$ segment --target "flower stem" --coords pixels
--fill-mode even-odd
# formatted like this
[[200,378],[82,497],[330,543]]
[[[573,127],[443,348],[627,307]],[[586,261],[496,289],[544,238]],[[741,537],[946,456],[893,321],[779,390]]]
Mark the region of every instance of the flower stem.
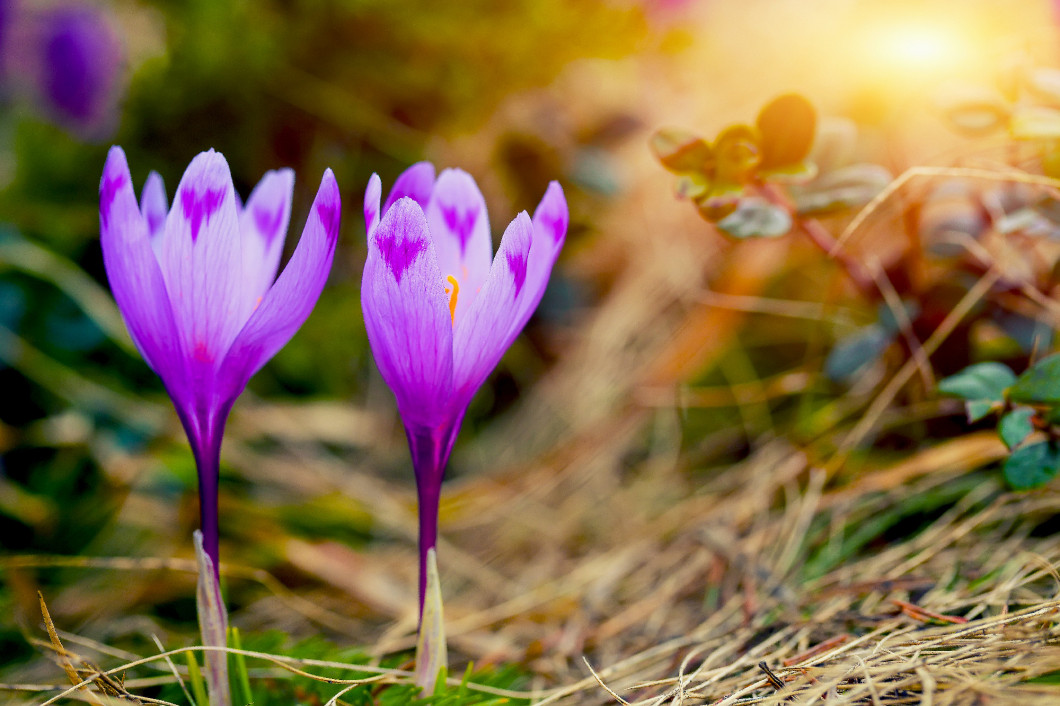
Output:
[[219,579],[219,520],[218,493],[220,456],[223,434],[230,406],[226,406],[212,414],[192,415],[178,409],[178,413],[185,429],[197,467],[200,517],[200,527],[203,538],[203,550],[212,562],[215,578]]
[[418,591],[419,599],[419,615],[422,620],[426,592],[428,571],[428,555],[431,550],[436,551],[438,518],[440,499],[440,487],[429,482],[421,482],[417,476],[417,490],[419,509],[419,577]]
[[445,469],[459,425],[448,428],[429,428],[406,426],[406,432],[416,478],[418,503],[419,527],[419,615],[422,620],[427,588],[428,554],[432,549],[436,550],[438,530],[438,521],[441,485]]
[[215,574],[219,577],[219,541],[218,494],[217,481],[219,464],[215,463],[211,470],[204,471],[202,464],[199,465],[199,491],[200,513],[200,527],[203,534],[203,549],[212,562]]

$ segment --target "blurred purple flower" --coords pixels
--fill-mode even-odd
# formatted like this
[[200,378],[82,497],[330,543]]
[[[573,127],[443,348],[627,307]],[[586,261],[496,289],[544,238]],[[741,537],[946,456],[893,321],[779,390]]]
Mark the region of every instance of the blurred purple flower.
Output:
[[78,125],[92,125],[102,118],[109,104],[122,59],[119,44],[104,16],[96,9],[88,5],[58,6],[46,12],[41,18],[39,44],[42,55],[40,81],[40,90],[54,111],[61,117]]
[[6,54],[10,41],[14,16],[15,4],[15,0],[0,0],[0,80],[2,80],[6,72]]
[[0,75],[18,91],[31,95],[51,119],[84,135],[96,137],[112,131],[116,118],[116,107],[124,82],[124,51],[111,19],[103,9],[90,3],[62,2],[38,6],[13,0],[0,0]]
[[362,281],[362,306],[370,345],[382,376],[393,391],[406,432],[417,482],[420,524],[420,608],[422,620],[428,551],[436,546],[440,487],[445,467],[470,400],[525,325],[544,293],[554,263],[564,241],[570,215],[560,184],[552,181],[532,218],[520,212],[505,231],[495,258],[493,254],[486,204],[473,178],[462,170],[446,169],[435,179],[434,165],[424,162],[412,166],[399,177],[380,211],[381,180],[373,174],[366,191],[364,209],[368,238],[368,253]]
[[288,168],[266,173],[243,206],[237,198],[226,159],[212,150],[194,157],[177,188],[173,208],[168,208],[162,179],[156,172],[147,176],[141,203],[137,203],[124,151],[115,145],[109,152],[100,187],[101,244],[107,277],[130,334],[150,367],[161,377],[187,433],[198,466],[201,521],[206,552],[218,569],[217,489],[219,457],[223,431],[229,411],[249,380],[294,334],[310,314],[325,283],[333,260],[340,220],[340,196],[332,171],[326,169],[301,239],[285,269],[276,277],[290,215],[294,175]]

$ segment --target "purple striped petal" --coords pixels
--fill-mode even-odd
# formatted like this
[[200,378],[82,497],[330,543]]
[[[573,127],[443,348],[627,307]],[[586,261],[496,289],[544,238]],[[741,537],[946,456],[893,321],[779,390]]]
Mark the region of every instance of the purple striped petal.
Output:
[[239,217],[229,168],[223,156],[211,150],[195,157],[185,172],[176,193],[173,206],[167,217],[159,253],[159,262],[173,308],[182,347],[198,374],[207,375],[219,364],[253,308],[253,301],[245,296],[242,281],[242,259],[239,229]]
[[399,410],[406,426],[435,426],[451,417],[449,405],[452,387],[453,353],[453,330],[442,278],[425,216],[417,203],[408,197],[397,201],[386,213],[369,238],[368,251],[362,282],[362,306],[368,338],[377,364],[384,379],[395,394]]
[[246,296],[256,304],[260,302],[275,280],[291,215],[291,203],[294,185],[294,171],[286,169],[267,172],[252,192],[240,216],[243,284],[246,289]]
[[220,372],[222,395],[227,399],[233,399],[241,392],[251,377],[286,344],[309,316],[327,280],[332,264],[340,227],[341,202],[339,190],[332,171],[328,168],[323,177],[300,240],[291,258],[233,342]]
[[162,378],[174,401],[186,401],[189,395],[185,387],[187,379],[175,321],[163,277],[149,240],[147,223],[137,205],[125,156],[121,148],[116,146],[110,149],[100,185],[100,212],[101,246],[106,273],[117,304],[132,338],[148,364]]
[[373,173],[366,188],[363,207],[364,211],[365,226],[367,235],[370,237],[374,229],[378,224],[380,217],[381,181],[378,175]]
[[162,234],[168,210],[167,198],[162,177],[156,172],[152,171],[148,176],[143,188],[140,207],[144,219],[147,225],[149,235],[153,245],[158,246],[161,241],[159,236]]
[[553,266],[564,243],[569,221],[569,210],[561,187],[558,182],[552,181],[534,213],[533,222],[534,234],[527,265],[525,290],[520,299],[520,308],[515,320],[516,329],[512,335],[513,341],[535,310],[541,299],[547,286]]
[[523,295],[528,292],[528,265],[534,234],[534,226],[529,216],[523,211],[511,223],[506,230],[486,281],[480,294],[472,304],[464,319],[457,321],[454,336],[454,386],[458,398],[465,405],[496,365],[525,322],[518,320]]
[[446,169],[439,175],[426,210],[426,215],[443,279],[451,275],[458,281],[460,289],[453,322],[458,323],[470,308],[483,286],[490,271],[492,256],[492,245],[485,201],[474,180],[470,175],[460,169]]
[[425,212],[435,184],[435,169],[432,163],[423,161],[414,164],[404,171],[396,180],[388,196],[382,212],[384,215],[399,198],[407,197],[413,199]]

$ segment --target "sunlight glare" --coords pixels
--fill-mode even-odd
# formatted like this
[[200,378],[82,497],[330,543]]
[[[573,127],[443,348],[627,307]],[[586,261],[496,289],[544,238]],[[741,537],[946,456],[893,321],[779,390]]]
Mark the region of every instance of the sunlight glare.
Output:
[[872,59],[896,72],[925,71],[936,73],[957,66],[967,54],[966,42],[950,27],[930,24],[897,23],[875,28],[865,46]]

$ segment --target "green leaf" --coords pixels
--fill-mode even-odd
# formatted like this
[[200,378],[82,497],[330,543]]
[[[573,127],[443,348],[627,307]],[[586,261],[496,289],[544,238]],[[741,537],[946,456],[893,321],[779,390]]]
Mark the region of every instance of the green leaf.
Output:
[[[199,571],[196,596],[196,602],[201,636],[205,647],[227,647],[227,613],[222,599],[221,590],[211,557],[204,551],[202,531],[196,529],[193,533],[193,539]],[[204,653],[204,673],[212,703],[231,703],[228,671],[227,656],[223,651],[209,650]]]
[[1018,378],[1008,391],[1009,397],[1013,401],[1023,403],[1040,403],[1053,404],[1060,403],[1060,354],[1055,354],[1040,360]]
[[891,173],[881,166],[873,164],[855,164],[822,174],[818,179],[806,185],[792,188],[792,194],[799,212],[805,214],[824,213],[863,205],[872,199],[892,181]]
[[711,147],[704,139],[690,132],[674,128],[663,128],[652,134],[650,145],[656,157],[670,171],[681,173],[686,172],[708,174],[713,170],[713,159]]
[[758,115],[756,125],[761,136],[762,159],[760,167],[764,170],[775,170],[787,167],[794,167],[805,161],[813,145],[816,129],[816,112],[812,104],[803,96],[793,93],[780,96],[765,106]]
[[188,667],[188,678],[194,698],[194,702],[193,706],[208,706],[209,702],[203,677],[196,658],[192,652],[186,652],[185,654]]
[[1014,449],[1027,439],[1035,429],[1032,420],[1036,410],[1026,407],[1017,407],[1001,417],[998,426],[998,431],[1002,440],[1009,449]]
[[741,239],[753,237],[779,237],[789,232],[792,226],[792,218],[787,211],[759,197],[747,197],[739,200],[737,209],[716,224],[720,229],[732,236]]
[[[253,697],[250,685],[246,662],[244,655],[237,653],[229,653],[229,659],[233,704],[233,706],[245,706],[253,702]],[[243,650],[239,630],[235,627],[229,627],[228,632],[230,646],[238,650]]]
[[981,400],[1000,402],[1004,400],[1005,390],[1016,382],[1016,376],[1007,366],[996,362],[985,362],[970,366],[962,371],[939,382],[938,389],[940,393],[969,400]]
[[424,694],[438,693],[437,688],[444,685],[448,667],[447,649],[444,626],[442,601],[435,549],[431,548],[428,552],[426,566],[427,564],[426,590],[421,615],[419,632],[416,648],[415,683],[424,689]]
[[840,340],[827,356],[824,368],[828,378],[837,382],[844,382],[852,378],[864,368],[878,360],[894,339],[894,334],[886,330],[878,324],[872,324]]
[[969,424],[974,423],[982,419],[991,413],[1001,405],[996,402],[988,400],[972,400],[965,403],[965,407]]
[[1030,489],[1044,484],[1051,480],[1060,469],[1060,449],[1055,442],[1043,442],[1020,448],[1013,452],[1005,462],[1003,467],[1004,477],[1011,487],[1018,490]]

